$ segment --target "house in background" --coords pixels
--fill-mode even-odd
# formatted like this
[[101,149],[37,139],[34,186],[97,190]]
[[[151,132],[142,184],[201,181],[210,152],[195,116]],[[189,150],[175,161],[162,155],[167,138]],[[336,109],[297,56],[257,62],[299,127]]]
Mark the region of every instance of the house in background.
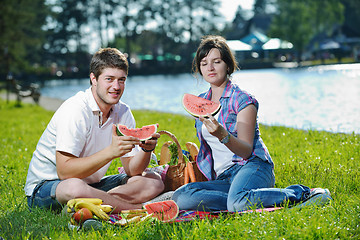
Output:
[[289,56],[291,56],[293,51],[293,45],[289,42],[276,38],[271,38],[266,35],[271,22],[271,16],[263,14],[255,16],[249,20],[246,24],[238,25],[244,28],[231,31],[227,37],[230,49],[234,52],[241,69],[258,68],[265,68],[274,67],[273,62],[280,61],[285,61],[291,59]]
[[[272,18],[272,14],[257,14],[248,20],[240,19],[234,19],[232,30],[227,33],[225,37],[229,41],[239,41],[244,44],[251,46],[251,50],[247,49],[237,49],[232,47],[241,68],[259,68],[285,66],[297,67],[297,64],[291,65],[295,58],[296,50],[290,42],[277,38],[270,38],[267,34],[270,28]],[[315,36],[310,42],[302,56],[302,61],[319,61],[324,64],[326,60],[332,59],[332,63],[341,62],[345,59],[348,62],[358,62],[360,57],[360,32],[359,28],[354,28],[354,24],[350,24],[351,20],[345,20],[344,24],[340,26],[335,26],[330,36],[324,32]]]

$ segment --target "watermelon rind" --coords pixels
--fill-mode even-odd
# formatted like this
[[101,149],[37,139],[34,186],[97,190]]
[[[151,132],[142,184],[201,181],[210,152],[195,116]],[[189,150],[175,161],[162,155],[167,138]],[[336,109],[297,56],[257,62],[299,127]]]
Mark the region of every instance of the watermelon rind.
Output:
[[[198,118],[201,116],[205,118],[208,118],[207,113],[209,113],[213,116],[214,116],[220,111],[221,107],[221,105],[212,101],[196,96],[195,95],[186,93],[186,94],[183,95],[182,103],[185,110],[191,115],[196,118]],[[198,114],[193,111],[186,106],[185,101],[185,100],[190,97],[196,100],[203,101],[204,105],[202,106],[203,108],[206,107],[206,104],[210,104],[216,106],[216,107],[214,110],[210,111],[206,110],[204,114]],[[192,107],[196,107],[200,108],[198,105],[197,107],[195,103]]]
[[140,128],[128,128],[128,127],[124,125],[118,124],[116,127],[116,131],[118,136],[131,136],[138,137],[142,142],[144,141],[152,138],[152,134],[156,133],[157,131],[157,124],[147,125]]
[[116,127],[116,132],[118,136],[124,136],[119,130],[117,125]]
[[144,207],[147,211],[148,214],[153,214],[153,216],[162,222],[172,222],[177,217],[179,213],[179,209],[178,206],[175,201],[171,200],[165,200],[167,201],[162,201],[158,202],[145,204]]

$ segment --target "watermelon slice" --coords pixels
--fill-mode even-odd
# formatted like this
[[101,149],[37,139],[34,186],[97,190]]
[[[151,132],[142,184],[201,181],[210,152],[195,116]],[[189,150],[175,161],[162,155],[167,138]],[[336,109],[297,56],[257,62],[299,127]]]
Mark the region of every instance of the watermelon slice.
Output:
[[158,126],[157,124],[147,125],[140,128],[127,128],[127,126],[119,124],[117,126],[117,132],[118,136],[131,136],[136,137],[140,139],[140,141],[144,141],[150,139],[151,139],[152,135],[153,134],[157,132],[157,128]]
[[171,200],[168,200],[164,201],[146,204],[144,206],[145,210],[146,209],[148,214],[153,214],[153,218],[154,217],[163,222],[170,222],[175,219],[178,215],[179,213],[179,209],[175,201]]
[[206,118],[207,117],[207,113],[209,113],[213,116],[217,114],[221,107],[221,105],[220,104],[191,94],[185,93],[187,94],[184,94],[182,103],[186,111],[192,115],[193,116],[197,118],[201,116]]

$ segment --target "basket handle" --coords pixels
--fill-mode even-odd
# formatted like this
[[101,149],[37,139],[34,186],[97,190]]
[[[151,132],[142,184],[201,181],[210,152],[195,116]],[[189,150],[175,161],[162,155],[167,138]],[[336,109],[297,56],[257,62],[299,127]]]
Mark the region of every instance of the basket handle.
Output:
[[183,160],[183,155],[181,147],[175,135],[165,130],[162,130],[157,132],[161,135],[167,135],[174,141],[177,146],[178,154],[178,163],[185,163],[184,158]]

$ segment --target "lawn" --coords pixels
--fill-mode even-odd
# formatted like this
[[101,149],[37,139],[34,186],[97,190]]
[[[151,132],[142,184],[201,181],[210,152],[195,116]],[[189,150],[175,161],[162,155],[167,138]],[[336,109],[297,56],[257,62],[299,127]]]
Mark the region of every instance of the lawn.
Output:
[[[355,134],[337,134],[326,132],[300,130],[278,126],[267,126],[261,125],[262,136],[275,162],[276,187],[285,187],[289,185],[299,183],[312,187],[325,187],[329,189],[334,200],[328,206],[318,207],[308,207],[300,210],[294,209],[285,209],[270,213],[257,213],[242,215],[224,216],[214,220],[201,220],[184,223],[165,224],[161,223],[143,223],[127,227],[115,227],[109,224],[99,231],[74,231],[68,229],[69,217],[48,211],[39,210],[29,211],[23,189],[26,177],[28,165],[38,140],[54,112],[44,110],[38,106],[24,104],[20,106],[0,100],[0,120],[1,130],[0,159],[0,236],[4,239],[360,239],[360,207],[360,136]],[[193,126],[194,120],[186,116],[147,111],[133,111],[138,126],[155,123],[159,123],[161,130],[168,130],[176,135],[183,147],[187,141],[198,143]],[[120,162],[116,160],[112,164],[108,173],[112,174],[116,173]],[[160,152],[160,147],[163,142],[171,139],[165,136],[160,139],[156,152]]]

